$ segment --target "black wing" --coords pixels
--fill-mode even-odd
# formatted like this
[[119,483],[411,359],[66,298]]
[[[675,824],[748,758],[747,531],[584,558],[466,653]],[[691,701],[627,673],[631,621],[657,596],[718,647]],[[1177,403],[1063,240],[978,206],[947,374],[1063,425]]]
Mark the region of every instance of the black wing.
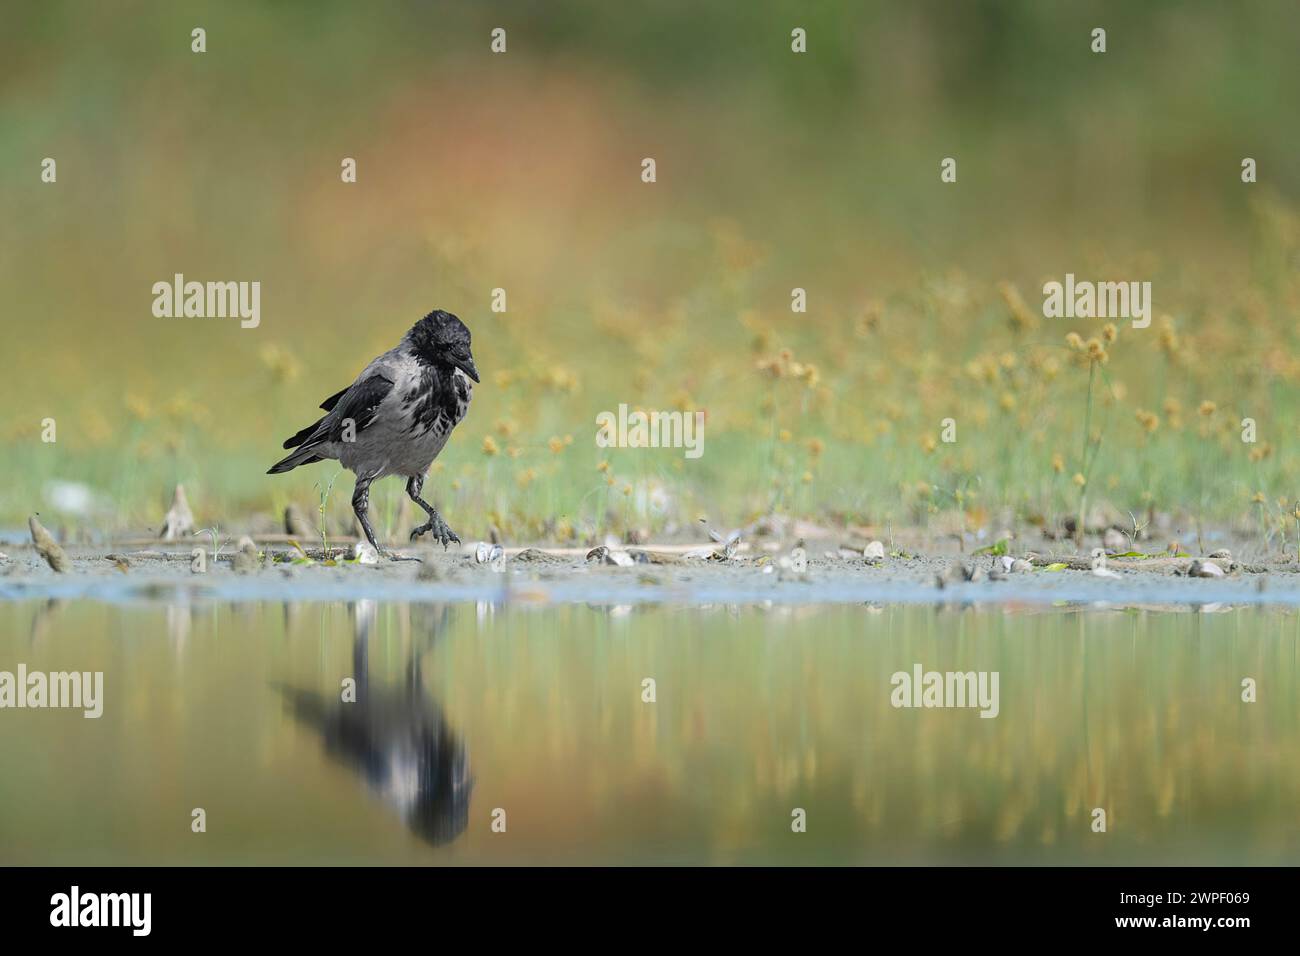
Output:
[[285,440],[283,447],[287,449],[327,441],[337,441],[341,437],[346,420],[351,419],[354,424],[354,432],[360,432],[372,423],[379,405],[392,389],[393,382],[381,372],[375,373],[326,399],[320,407],[330,413]]
[[341,398],[347,393],[351,386],[349,386],[324,400],[319,407],[323,410],[327,412],[331,411]]
[[322,422],[322,426],[328,426],[328,440],[338,440],[342,434],[345,422],[350,419],[354,424],[354,431],[360,433],[373,422],[379,406],[393,389],[393,381],[381,372],[375,373],[347,389]]

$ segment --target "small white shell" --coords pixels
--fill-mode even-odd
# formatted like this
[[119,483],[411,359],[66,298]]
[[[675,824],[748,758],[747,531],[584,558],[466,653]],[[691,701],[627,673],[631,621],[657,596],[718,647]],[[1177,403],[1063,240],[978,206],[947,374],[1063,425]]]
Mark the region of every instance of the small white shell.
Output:
[[1212,561],[1207,560],[1203,561],[1195,560],[1191,564],[1188,571],[1190,576],[1199,577],[1205,577],[1222,578],[1226,574],[1220,566]]

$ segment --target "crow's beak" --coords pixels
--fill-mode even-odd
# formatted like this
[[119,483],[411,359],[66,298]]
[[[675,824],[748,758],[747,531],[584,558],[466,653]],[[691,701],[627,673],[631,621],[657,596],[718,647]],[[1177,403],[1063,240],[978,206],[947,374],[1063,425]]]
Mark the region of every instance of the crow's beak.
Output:
[[471,357],[467,355],[464,359],[454,358],[451,363],[458,368],[471,378],[475,383],[479,383],[480,379],[477,370]]

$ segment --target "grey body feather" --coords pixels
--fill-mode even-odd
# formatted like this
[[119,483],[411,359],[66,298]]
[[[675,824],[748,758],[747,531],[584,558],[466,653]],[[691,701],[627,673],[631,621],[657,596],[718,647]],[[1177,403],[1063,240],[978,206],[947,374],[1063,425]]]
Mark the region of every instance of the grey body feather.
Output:
[[[276,466],[287,465],[282,471],[314,460],[333,459],[358,475],[377,479],[392,475],[413,477],[425,474],[447,442],[453,428],[465,417],[472,397],[473,383],[461,369],[450,369],[450,382],[442,382],[445,373],[422,364],[411,352],[400,347],[390,350],[372,361],[317,424],[296,451]],[[350,418],[355,441],[344,440]]]

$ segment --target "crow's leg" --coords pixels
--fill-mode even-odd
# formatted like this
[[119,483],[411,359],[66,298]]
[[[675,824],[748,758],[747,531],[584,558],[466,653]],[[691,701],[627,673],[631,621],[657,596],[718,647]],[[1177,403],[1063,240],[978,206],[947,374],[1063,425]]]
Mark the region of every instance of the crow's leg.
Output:
[[374,478],[358,476],[352,502],[355,515],[360,523],[368,541],[380,555],[387,555],[386,551],[378,545],[368,517],[369,488]]
[[445,551],[450,542],[461,543],[459,537],[450,528],[434,507],[429,504],[420,497],[425,475],[416,475],[408,479],[406,490],[411,500],[425,511],[429,519],[426,523],[412,530],[410,537],[413,542],[422,534],[432,532],[433,537],[443,544]]

